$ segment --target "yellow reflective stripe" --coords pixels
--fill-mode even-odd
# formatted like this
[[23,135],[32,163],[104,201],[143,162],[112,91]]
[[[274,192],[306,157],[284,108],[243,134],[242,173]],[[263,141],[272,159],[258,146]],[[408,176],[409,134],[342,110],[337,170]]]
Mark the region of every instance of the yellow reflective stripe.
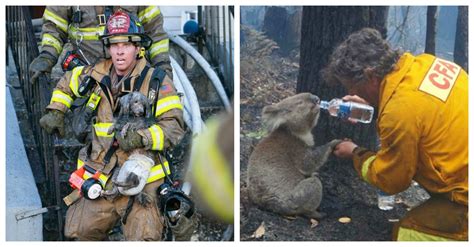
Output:
[[77,169],[80,169],[84,164],[84,162],[80,159],[78,159],[77,166],[76,170]]
[[[104,188],[109,177],[104,175],[105,174],[101,174],[98,179],[100,183],[101,183]],[[83,177],[84,181],[85,180],[89,178],[93,177],[94,174],[92,174],[87,171],[85,171]]]
[[163,39],[163,40],[153,43],[149,50],[150,56],[150,58],[154,58],[156,56],[161,53],[168,52],[169,50],[169,39]]
[[170,97],[166,97],[159,100],[158,101],[156,105],[156,110],[155,117],[159,116],[165,112],[175,108],[183,110],[183,106],[181,103],[179,96],[168,96]]
[[113,137],[114,135],[113,131],[111,134],[107,134],[108,131],[113,124],[114,123],[97,123],[93,125],[95,130],[96,135],[100,137]]
[[233,183],[233,179],[230,167],[226,160],[218,148],[217,142],[218,122],[216,118],[207,123],[207,131],[203,133],[194,140],[191,156],[191,160],[193,160],[193,169],[191,173],[196,182],[195,185],[204,198],[209,207],[221,218],[228,222],[233,221],[233,200],[234,196]]
[[433,235],[426,233],[421,232],[411,229],[400,227],[398,233],[397,237],[397,241],[455,241],[457,240],[442,237],[440,236]]
[[67,20],[64,19],[52,12],[47,9],[45,9],[45,11],[43,15],[43,19],[48,20],[56,24],[62,31],[67,32],[68,27],[68,23]]
[[84,66],[77,66],[79,67],[75,67],[72,71],[72,75],[71,77],[69,86],[72,91],[76,97],[80,97],[79,93],[78,92],[79,85],[79,81],[78,79],[81,74],[83,69],[84,69]]
[[41,45],[43,46],[48,45],[54,47],[58,54],[60,54],[62,50],[61,42],[56,38],[52,35],[47,33],[44,33],[42,38],[42,42]]
[[71,25],[68,31],[70,37],[77,40],[99,40],[99,36],[104,34],[105,28],[105,26],[103,26],[95,28],[77,28]]
[[70,108],[73,101],[73,100],[74,99],[65,93],[59,90],[54,90],[52,96],[50,103],[57,102],[61,103],[64,105],[68,108]]
[[[156,181],[165,177],[165,174],[161,164],[159,164],[154,166],[153,166],[150,171],[150,174],[147,180],[147,183],[150,183]],[[172,174],[171,173],[171,170],[170,170],[168,161],[165,161],[164,164],[168,175]]]
[[152,138],[152,150],[163,150],[164,144],[164,136],[163,131],[159,125],[155,124],[148,128]]
[[150,6],[145,9],[139,12],[138,16],[141,23],[144,24],[146,23],[161,13],[161,12],[158,6]]
[[362,163],[361,173],[363,180],[367,182],[367,183],[371,183],[368,178],[367,175],[369,168],[373,161],[375,160],[376,156],[377,155],[374,155],[365,160],[363,164]]

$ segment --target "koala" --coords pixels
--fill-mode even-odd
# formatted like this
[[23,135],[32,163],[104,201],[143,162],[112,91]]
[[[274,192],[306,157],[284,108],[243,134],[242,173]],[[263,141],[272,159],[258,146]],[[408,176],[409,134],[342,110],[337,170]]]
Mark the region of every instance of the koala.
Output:
[[286,216],[300,216],[317,219],[323,218],[325,214],[317,211],[322,199],[322,184],[318,176],[318,170],[327,160],[333,149],[341,140],[334,140],[322,146],[314,147],[314,142],[311,130],[316,126],[320,113],[318,97],[309,93],[301,93],[283,100],[278,103],[264,107],[262,114],[263,123],[268,127],[269,135],[257,144],[249,159],[247,183],[249,199],[261,209],[271,211]]
[[124,96],[120,98],[120,110],[117,119],[112,127],[109,129],[108,134],[111,134],[114,130],[118,133],[123,137],[125,137],[128,130],[129,129],[134,131],[148,127],[153,124],[152,113],[149,102],[147,97],[141,93],[135,91]]

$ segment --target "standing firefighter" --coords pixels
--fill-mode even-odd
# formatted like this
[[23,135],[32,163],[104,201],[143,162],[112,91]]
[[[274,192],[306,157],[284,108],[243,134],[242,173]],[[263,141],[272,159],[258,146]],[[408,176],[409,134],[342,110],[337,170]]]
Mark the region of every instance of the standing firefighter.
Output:
[[[163,220],[157,205],[157,187],[162,184],[165,173],[170,171],[167,161],[159,153],[179,143],[184,134],[182,117],[183,107],[172,82],[162,69],[149,67],[140,50],[150,47],[152,41],[145,33],[141,24],[136,17],[119,10],[108,19],[105,34],[100,37],[112,58],[90,66],[79,66],[68,72],[61,78],[53,92],[51,102],[47,107],[48,112],[40,121],[41,126],[49,132],[64,129],[64,114],[70,107],[74,99],[80,97],[88,97],[87,105],[94,114],[92,125],[92,142],[79,152],[77,171],[72,174],[69,181],[76,190],[64,200],[71,205],[66,214],[65,236],[79,240],[103,240],[107,238],[107,234],[120,219],[123,224],[123,232],[126,240],[160,240],[162,236]],[[122,99],[131,92],[139,92],[148,98],[152,112],[150,125],[142,129],[128,128],[125,134],[111,131],[119,113],[124,114]],[[104,196],[104,191],[112,191],[120,178],[126,178],[122,183],[128,183],[130,187],[119,190],[121,194],[113,196]],[[100,197],[94,199],[101,190]],[[118,176],[112,176],[118,170]]]
[[99,38],[104,33],[106,22],[111,14],[120,9],[130,14],[138,16],[139,20],[142,24],[146,34],[152,39],[152,43],[148,53],[148,57],[153,67],[159,67],[167,72],[170,77],[172,76],[169,55],[168,51],[169,47],[169,40],[163,28],[163,17],[159,7],[155,6],[47,6],[43,15],[41,53],[30,65],[31,82],[34,83],[41,73],[50,73],[62,51],[64,44],[68,42],[72,43],[74,49],[74,53],[80,57],[82,61],[91,64],[97,63],[99,59],[104,57],[105,51]]
[[392,50],[377,30],[366,28],[349,36],[333,53],[328,66],[324,72],[326,79],[340,82],[352,94],[342,99],[372,105],[378,108],[377,128],[381,145],[380,150],[376,153],[358,146],[349,140],[337,145],[334,152],[339,157],[352,158],[357,172],[365,181],[389,194],[393,194],[403,191],[409,187],[412,180],[416,181],[430,193],[430,199],[407,213],[394,228],[393,240],[468,240],[468,75],[461,67],[451,62],[426,54],[417,56]]

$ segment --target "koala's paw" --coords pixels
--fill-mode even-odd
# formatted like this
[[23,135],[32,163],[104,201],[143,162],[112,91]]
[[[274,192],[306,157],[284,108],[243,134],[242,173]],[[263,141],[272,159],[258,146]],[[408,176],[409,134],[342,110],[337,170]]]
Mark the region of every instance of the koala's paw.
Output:
[[334,149],[335,147],[336,146],[343,141],[339,139],[335,139],[331,141],[326,145],[328,145],[332,148],[330,149]]
[[322,219],[326,217],[327,215],[326,213],[317,211],[312,212],[309,216],[309,218],[316,219]]
[[137,196],[136,194],[136,199],[140,205],[144,207],[148,207],[152,202],[153,200],[151,196],[146,193],[142,191]]

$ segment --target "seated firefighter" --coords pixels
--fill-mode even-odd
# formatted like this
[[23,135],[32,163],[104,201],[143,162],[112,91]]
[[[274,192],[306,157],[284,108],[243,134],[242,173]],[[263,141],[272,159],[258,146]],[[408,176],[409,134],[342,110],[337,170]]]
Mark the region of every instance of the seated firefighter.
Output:
[[[105,34],[100,37],[112,58],[101,61],[94,65],[77,67],[67,73],[61,78],[53,92],[50,104],[47,107],[48,112],[40,121],[41,126],[49,133],[58,130],[60,134],[64,134],[64,113],[68,110],[75,99],[81,97],[89,97],[86,104],[94,113],[91,132],[92,141],[79,152],[77,171],[72,174],[69,181],[76,190],[64,199],[69,206],[66,216],[65,233],[67,237],[79,240],[105,240],[109,232],[120,219],[125,240],[161,240],[164,221],[157,204],[157,189],[164,181],[165,173],[170,174],[168,163],[160,153],[180,142],[184,134],[183,108],[172,81],[162,69],[149,67],[142,51],[150,46],[152,40],[143,32],[143,27],[136,17],[119,10],[108,19]],[[139,92],[148,98],[150,106],[152,123],[141,129],[128,128],[123,135],[113,127],[119,113],[121,98],[132,92]],[[103,191],[111,191],[116,184],[114,180],[125,174],[129,181],[129,187],[124,189],[117,196],[105,196]],[[101,192],[95,200],[94,184],[87,188],[83,186],[92,179],[92,183],[99,184]],[[146,200],[136,200],[136,193],[121,193],[124,191],[139,191],[140,195],[145,195]],[[128,165],[134,169],[124,169]]]

